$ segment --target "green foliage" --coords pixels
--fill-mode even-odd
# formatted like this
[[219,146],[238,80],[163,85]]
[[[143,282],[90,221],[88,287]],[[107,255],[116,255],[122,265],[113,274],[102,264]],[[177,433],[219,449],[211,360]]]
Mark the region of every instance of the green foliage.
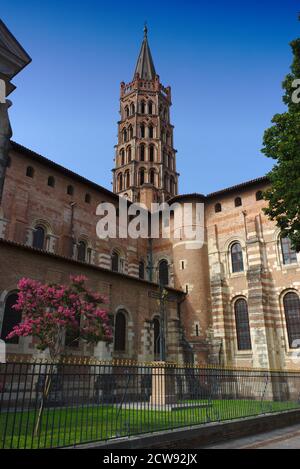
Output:
[[273,220],[275,220],[283,236],[288,236],[291,240],[293,248],[300,252],[300,103],[293,102],[292,97],[296,90],[293,86],[294,79],[300,79],[300,39],[296,39],[291,43],[294,59],[291,68],[291,72],[286,77],[283,83],[283,88],[285,92],[283,96],[283,101],[287,106],[287,112],[275,115],[272,120],[273,126],[266,130],[264,135],[262,152],[268,157],[276,161],[274,167],[268,175],[271,185],[264,195],[265,200],[269,201],[269,206],[265,209],[265,213]]

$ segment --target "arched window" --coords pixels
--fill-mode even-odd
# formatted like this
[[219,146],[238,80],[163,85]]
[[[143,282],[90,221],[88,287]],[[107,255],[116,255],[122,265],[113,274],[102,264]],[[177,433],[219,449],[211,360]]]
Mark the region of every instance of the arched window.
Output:
[[115,272],[119,272],[120,257],[118,252],[115,249],[112,253],[111,260],[112,271]]
[[140,106],[141,114],[145,114],[145,102],[143,101],[142,100]]
[[166,135],[166,141],[169,146],[171,144],[170,139],[170,134],[167,130]]
[[16,304],[18,297],[17,293],[10,293],[7,297],[5,304],[4,313],[2,324],[1,333],[1,339],[7,343],[14,344],[18,344],[19,340],[18,336],[14,337],[11,339],[6,339],[7,335],[12,332],[13,328],[21,322],[22,318],[22,313],[14,309],[13,306]]
[[74,187],[71,185],[70,184],[67,188],[67,194],[73,196],[74,194]]
[[221,203],[217,203],[216,205],[215,203],[215,213],[218,213],[222,211],[222,208]]
[[256,194],[256,200],[258,201],[263,200],[263,193],[260,189],[260,191],[257,191]]
[[166,174],[164,177],[164,187],[166,191],[169,191],[169,176]]
[[286,264],[290,264],[297,263],[297,255],[296,251],[292,248],[290,239],[287,237],[281,237],[281,247],[283,263]]
[[55,180],[53,176],[49,176],[48,179],[48,186],[51,187],[55,187]]
[[125,185],[124,189],[127,188],[125,189],[129,188],[130,184],[130,175],[129,171],[126,171],[124,177],[124,187]]
[[90,204],[91,202],[91,196],[88,192],[86,195],[85,193],[85,203]]
[[235,311],[236,330],[237,334],[237,342],[238,350],[251,350],[252,347],[251,344],[250,328],[249,323],[248,308],[247,303],[245,299],[238,299],[235,303],[234,307]]
[[159,264],[159,283],[160,285],[165,286],[169,284],[169,269],[167,260],[161,260]]
[[[298,340],[300,340],[300,303],[299,296],[294,292],[290,292],[285,295],[283,300],[287,329],[289,344],[289,348],[295,348],[299,347]],[[297,343],[293,342],[297,340]]]
[[155,170],[150,170],[149,177],[149,182],[154,185],[155,185]]
[[241,272],[244,270],[242,249],[240,243],[236,242],[232,244],[231,249],[232,273]]
[[118,352],[125,352],[126,348],[126,317],[123,311],[119,311],[116,315],[115,319],[114,342],[114,350]]
[[153,138],[154,133],[153,128],[153,127],[151,124],[148,128],[148,134],[149,138]]
[[33,167],[29,166],[28,166],[26,170],[26,176],[32,178],[34,177],[34,171]]
[[125,129],[124,128],[122,132],[123,138],[123,143],[127,142],[127,130]]
[[77,255],[77,260],[83,262],[87,261],[86,260],[87,249],[86,244],[84,241],[80,241],[78,244]]
[[140,279],[144,279],[145,277],[145,266],[144,261],[141,260],[139,263],[139,277]]
[[131,103],[130,107],[131,115],[134,115],[135,113],[135,107],[134,103]]
[[118,181],[119,191],[122,191],[123,189],[123,177],[121,172],[118,176]]
[[125,115],[127,119],[129,116],[129,109],[127,105],[125,108]]
[[130,125],[128,129],[129,139],[130,141],[133,137],[133,127]]
[[234,203],[235,203],[235,207],[243,206],[242,205],[242,201],[241,197],[236,197]]
[[121,149],[120,154],[120,158],[121,160],[120,163],[122,167],[125,163],[125,153],[124,149]]
[[44,227],[40,226],[37,226],[34,231],[33,234],[33,247],[37,249],[43,250],[45,248],[46,234]]
[[127,149],[127,161],[130,162],[132,158],[132,155],[131,146],[128,146]]
[[171,195],[174,195],[175,193],[175,182],[173,176],[171,176],[170,179],[170,191]]
[[145,171],[146,170],[142,169],[140,171],[140,185],[143,185],[145,182]]
[[149,160],[150,162],[154,162],[154,147],[155,146],[151,145],[149,147]]
[[152,101],[148,101],[148,113],[151,114],[153,113],[153,105]]
[[162,142],[164,142],[165,144],[166,138],[165,130],[163,127],[161,130],[161,136]]
[[140,137],[143,138],[145,137],[145,126],[146,125],[142,124],[140,126]]
[[158,317],[155,317],[153,320],[154,338],[154,358],[157,359],[159,358],[160,352],[160,322]]
[[146,145],[142,144],[140,146],[140,161],[144,161],[145,159],[145,146]]

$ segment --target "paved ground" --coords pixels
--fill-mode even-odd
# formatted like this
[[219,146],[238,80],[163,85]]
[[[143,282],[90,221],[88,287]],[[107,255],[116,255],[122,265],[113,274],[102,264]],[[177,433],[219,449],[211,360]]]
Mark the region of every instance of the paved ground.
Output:
[[243,438],[213,445],[205,447],[208,449],[300,449],[300,425],[293,425],[295,426],[287,427],[269,432]]

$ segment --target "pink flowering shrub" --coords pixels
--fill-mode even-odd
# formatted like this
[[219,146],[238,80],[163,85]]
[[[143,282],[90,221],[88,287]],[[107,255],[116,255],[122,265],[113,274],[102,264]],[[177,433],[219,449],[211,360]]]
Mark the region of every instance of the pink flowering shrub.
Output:
[[37,348],[41,350],[49,349],[51,358],[54,358],[61,354],[64,346],[64,336],[69,333],[73,336],[82,339],[91,344],[97,344],[100,340],[107,341],[112,340],[112,333],[107,312],[103,307],[107,300],[102,295],[91,291],[85,285],[87,278],[83,276],[70,276],[71,283],[67,286],[56,284],[43,284],[35,280],[23,278],[18,283],[18,299],[14,308],[22,313],[23,320],[19,325],[15,326],[13,330],[7,337],[7,340],[15,336],[33,336],[37,342]]

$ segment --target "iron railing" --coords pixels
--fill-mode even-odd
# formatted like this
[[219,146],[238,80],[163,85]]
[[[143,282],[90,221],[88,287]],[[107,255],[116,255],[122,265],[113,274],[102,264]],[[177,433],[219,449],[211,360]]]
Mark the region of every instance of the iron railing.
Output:
[[123,437],[202,424],[300,408],[300,372],[291,372],[167,365],[157,363],[143,365],[126,362],[113,363],[87,362],[83,364],[79,361],[73,362],[64,361],[56,364],[44,362],[22,362],[18,361],[0,364],[0,448],[50,448],[71,446],[94,441],[102,441]]

